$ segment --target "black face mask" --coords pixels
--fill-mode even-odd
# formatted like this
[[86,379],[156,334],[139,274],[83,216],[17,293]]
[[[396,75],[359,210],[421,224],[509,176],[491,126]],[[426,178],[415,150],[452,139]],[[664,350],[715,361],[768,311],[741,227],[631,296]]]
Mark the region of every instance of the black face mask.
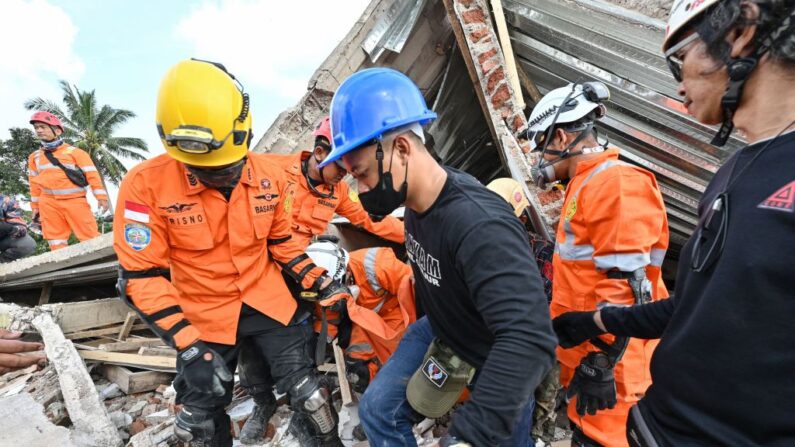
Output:
[[203,184],[209,188],[219,189],[224,188],[233,189],[239,182],[246,160],[245,158],[236,163],[221,169],[210,169],[188,166],[188,170]]
[[[381,144],[379,141],[376,152],[376,158],[378,162],[379,178],[378,182],[373,189],[359,195],[362,205],[369,214],[374,222],[378,222],[382,220],[405,202],[407,195],[407,172],[408,166],[406,166],[406,173],[404,181],[401,185],[399,191],[394,190],[393,185],[393,180],[391,172],[392,158],[390,158],[390,172],[383,172],[383,158],[384,156]],[[391,155],[394,155],[394,147]]]

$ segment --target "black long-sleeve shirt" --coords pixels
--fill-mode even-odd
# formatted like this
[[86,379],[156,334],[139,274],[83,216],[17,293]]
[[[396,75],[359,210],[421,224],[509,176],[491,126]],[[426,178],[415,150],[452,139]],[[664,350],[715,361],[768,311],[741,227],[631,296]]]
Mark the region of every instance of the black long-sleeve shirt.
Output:
[[495,445],[510,436],[517,416],[553,362],[556,339],[552,331],[547,303],[524,228],[505,201],[467,174],[445,167],[448,177],[440,195],[430,209],[421,214],[409,211],[405,215],[406,247],[414,274],[417,300],[427,315],[435,334],[461,357],[478,369],[478,378],[470,398],[454,415],[450,433],[477,446]]
[[[760,154],[769,141],[759,142],[740,151],[721,168],[706,190],[700,206],[700,221],[709,223],[700,240],[697,233],[684,247],[681,255],[674,298],[628,309],[609,309],[602,316],[606,329],[617,334],[647,338],[662,337],[651,362],[652,385],[638,405],[655,437],[663,446],[794,446],[795,441],[795,328],[792,323],[795,311],[795,132],[790,132],[774,141]],[[729,213],[722,250],[719,238],[712,256],[706,256],[717,235],[723,213]],[[709,259],[706,269],[700,273],[691,269],[695,246]],[[707,219],[714,200],[728,189],[728,206],[714,213],[713,220]]]

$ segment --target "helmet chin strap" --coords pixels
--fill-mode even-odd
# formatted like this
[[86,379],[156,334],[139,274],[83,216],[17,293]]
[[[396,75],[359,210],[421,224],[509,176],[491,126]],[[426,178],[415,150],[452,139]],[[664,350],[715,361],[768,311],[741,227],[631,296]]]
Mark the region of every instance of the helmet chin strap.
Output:
[[[312,193],[313,194],[321,198],[328,198],[333,196],[334,192],[334,185],[327,185],[329,189],[329,193],[323,193],[318,190],[314,185],[314,181],[309,175],[309,158],[306,158],[301,164],[303,174],[307,182],[309,188]],[[319,172],[321,176],[321,183],[325,184],[325,180],[323,177],[323,173],[322,168],[319,168]],[[310,156],[314,159],[314,153]],[[314,161],[317,161],[316,157]]]

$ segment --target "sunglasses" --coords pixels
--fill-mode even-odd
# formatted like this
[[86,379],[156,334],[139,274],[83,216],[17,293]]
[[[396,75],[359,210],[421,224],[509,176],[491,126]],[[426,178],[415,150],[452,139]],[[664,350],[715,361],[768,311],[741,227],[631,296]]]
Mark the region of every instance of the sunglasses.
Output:
[[692,253],[691,266],[691,270],[695,272],[702,272],[711,267],[720,256],[723,250],[728,232],[729,216],[729,197],[727,192],[723,192],[717,196],[710,207],[707,211],[703,224],[699,226],[695,239]]
[[679,56],[680,51],[698,39],[699,35],[697,33],[693,33],[688,36],[665,52],[666,61],[673,76],[677,82],[682,82],[682,74],[684,55]]

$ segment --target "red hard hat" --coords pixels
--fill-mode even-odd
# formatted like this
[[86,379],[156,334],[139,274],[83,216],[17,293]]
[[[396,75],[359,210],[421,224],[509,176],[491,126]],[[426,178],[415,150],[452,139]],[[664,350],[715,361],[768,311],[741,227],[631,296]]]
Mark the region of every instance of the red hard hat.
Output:
[[325,137],[330,144],[332,141],[332,137],[330,124],[330,120],[329,116],[325,116],[327,117],[322,118],[315,128],[312,135],[316,138],[319,137]]
[[29,122],[32,124],[35,122],[41,122],[48,125],[58,127],[60,128],[63,133],[64,129],[63,126],[58,117],[51,113],[44,111],[36,111],[32,116]]

